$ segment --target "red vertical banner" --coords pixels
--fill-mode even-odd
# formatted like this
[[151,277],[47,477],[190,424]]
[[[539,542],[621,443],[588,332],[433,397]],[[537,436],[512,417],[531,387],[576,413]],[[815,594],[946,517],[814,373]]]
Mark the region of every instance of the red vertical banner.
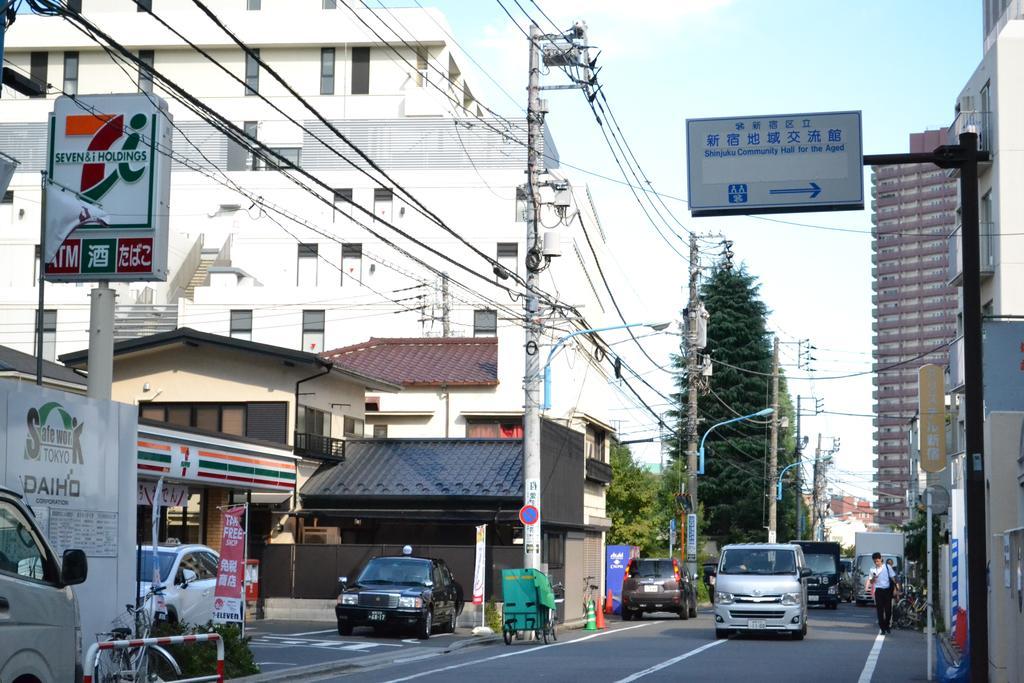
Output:
[[245,506],[240,506],[223,510],[223,525],[220,554],[214,598],[213,621],[219,623],[243,621],[244,599],[244,586],[246,531],[243,527],[242,520],[245,514]]

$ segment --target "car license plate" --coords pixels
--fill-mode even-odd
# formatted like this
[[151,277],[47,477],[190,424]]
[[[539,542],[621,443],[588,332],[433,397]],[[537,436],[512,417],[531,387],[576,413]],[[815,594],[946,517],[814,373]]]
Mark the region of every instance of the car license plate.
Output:
[[748,620],[748,629],[755,630],[761,630],[766,629],[767,624],[765,620]]
[[385,613],[382,611],[370,611],[368,618],[369,621],[385,621],[386,617]]
[[819,600],[819,596],[815,595],[808,595],[808,602],[818,602]]
[[656,585],[651,585],[649,584],[644,586],[644,591],[650,593],[658,592],[658,586]]

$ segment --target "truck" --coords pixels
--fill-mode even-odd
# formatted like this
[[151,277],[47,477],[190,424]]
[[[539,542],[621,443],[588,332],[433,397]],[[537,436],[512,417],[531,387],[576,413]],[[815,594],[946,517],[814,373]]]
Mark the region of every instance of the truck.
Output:
[[794,545],[799,545],[803,550],[805,561],[813,573],[806,581],[809,606],[823,606],[829,609],[836,609],[840,601],[839,589],[840,577],[840,561],[841,547],[839,543],[833,542],[799,541],[791,541]]
[[867,587],[867,579],[873,566],[872,554],[876,552],[881,553],[884,562],[891,559],[897,575],[901,577],[905,574],[904,549],[904,534],[900,532],[857,532],[855,536],[854,581],[855,598],[857,605],[865,605],[873,602],[873,596]]

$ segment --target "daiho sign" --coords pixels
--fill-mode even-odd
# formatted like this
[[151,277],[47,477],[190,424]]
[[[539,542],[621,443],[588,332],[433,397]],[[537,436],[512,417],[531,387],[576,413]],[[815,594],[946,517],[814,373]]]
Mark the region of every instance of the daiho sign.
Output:
[[137,280],[167,280],[167,241],[170,175],[169,153],[171,148],[170,119],[165,101],[156,96],[141,94],[99,96],[61,97],[56,100],[49,124],[48,175],[55,183],[100,206],[109,216],[105,225],[82,226],[71,233],[46,269],[47,279],[60,281]]

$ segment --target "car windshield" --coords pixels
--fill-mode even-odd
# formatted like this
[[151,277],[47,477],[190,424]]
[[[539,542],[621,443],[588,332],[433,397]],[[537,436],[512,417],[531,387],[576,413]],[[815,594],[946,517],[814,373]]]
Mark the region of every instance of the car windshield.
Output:
[[[172,551],[163,551],[161,550],[157,552],[157,561],[160,574],[160,581],[163,583],[168,581],[170,572],[176,556],[176,552]],[[146,581],[152,581],[154,564],[152,551],[143,549],[142,552],[142,566],[140,576],[141,580]]]
[[672,560],[660,559],[646,559],[637,561],[635,576],[639,578],[670,578],[674,577],[674,569]]
[[805,559],[807,564],[814,574],[834,574],[838,573],[835,557],[830,554],[811,554],[805,553]]
[[852,570],[852,560],[845,559],[841,561],[841,571],[848,573]]
[[417,586],[424,585],[431,580],[431,565],[429,561],[421,561],[396,558],[375,558],[368,563],[358,578],[357,583],[363,585],[402,585]]
[[784,549],[750,548],[736,548],[726,550],[721,562],[720,574],[754,574],[761,575],[784,574],[793,574],[796,570],[796,559],[794,550]]
[[[872,557],[868,555],[862,555],[857,558],[857,571],[866,576],[874,567],[874,563]],[[892,555],[887,555],[883,554],[882,556],[883,562],[892,559],[894,569],[897,574],[901,573],[900,562],[900,558]]]

